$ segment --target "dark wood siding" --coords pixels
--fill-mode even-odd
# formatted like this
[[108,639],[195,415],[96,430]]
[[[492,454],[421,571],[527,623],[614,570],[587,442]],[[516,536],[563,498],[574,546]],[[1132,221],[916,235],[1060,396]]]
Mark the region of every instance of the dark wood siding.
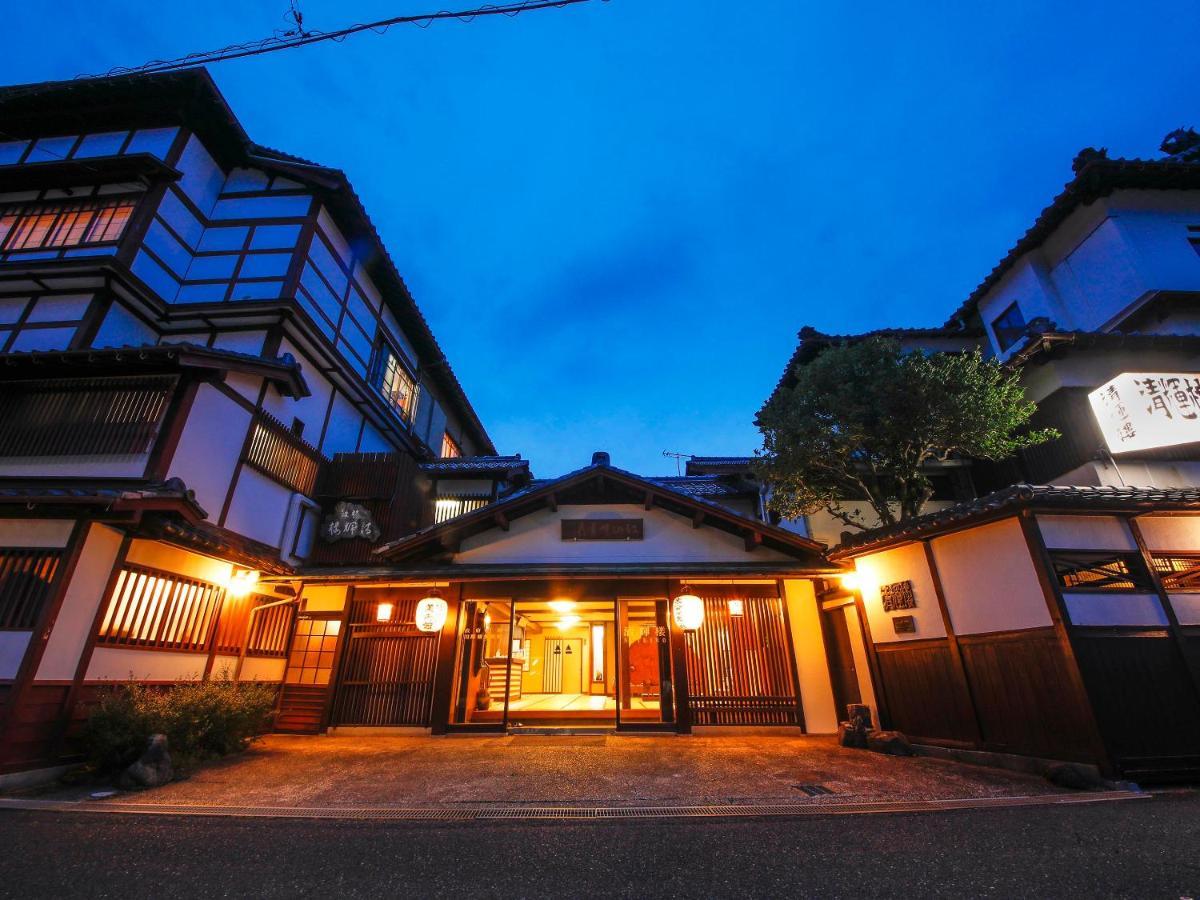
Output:
[[1200,772],[1200,705],[1177,646],[1166,631],[1107,631],[1078,629],[1075,639],[1077,657],[1104,738],[1124,775],[1134,779],[1192,777]]
[[964,743],[974,741],[974,729],[971,710],[962,697],[949,648],[945,639],[881,643],[875,645],[880,677],[883,683],[892,727],[915,739],[926,739],[954,743]]
[[10,711],[4,742],[0,749],[0,771],[36,767],[40,765],[51,765],[54,761],[53,752],[60,728],[60,720],[69,685],[53,684],[49,685],[33,684],[25,691],[19,704]]
[[1094,761],[1086,737],[1089,731],[1086,698],[1071,688],[1068,666],[1052,627],[1030,631],[958,636],[961,650],[985,745],[991,750],[1057,759]]
[[[351,501],[367,508],[381,531],[381,543],[412,532],[421,526],[425,495],[419,486],[420,474],[416,459],[405,453],[343,453],[335,455],[324,471],[318,491],[325,514],[331,513],[337,501]],[[371,554],[377,545],[357,538],[328,543],[318,538],[309,564],[359,564],[379,561]]]

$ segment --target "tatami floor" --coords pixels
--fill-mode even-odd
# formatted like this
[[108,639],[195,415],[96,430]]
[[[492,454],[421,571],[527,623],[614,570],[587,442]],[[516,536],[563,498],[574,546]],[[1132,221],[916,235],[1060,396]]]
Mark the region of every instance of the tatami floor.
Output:
[[[521,698],[510,698],[509,705],[510,711],[616,711],[616,699],[610,696],[575,693],[524,693]],[[632,700],[632,709],[658,709],[658,701],[647,701],[635,696]]]

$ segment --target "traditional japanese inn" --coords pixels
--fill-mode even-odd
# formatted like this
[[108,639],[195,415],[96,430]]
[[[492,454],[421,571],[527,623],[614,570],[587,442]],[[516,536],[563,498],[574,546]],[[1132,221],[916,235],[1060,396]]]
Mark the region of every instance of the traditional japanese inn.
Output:
[[537,478],[537,462],[495,446],[343,171],[253,142],[204,68],[171,73],[0,87],[0,776],[70,764],[81,724],[104,686],[131,679],[158,686],[214,678],[267,682],[277,694],[273,728],[285,732],[416,730],[434,737],[453,732],[675,732],[758,728],[834,734],[851,704],[867,705],[875,723],[936,749],[1089,764],[1105,774],[1150,781],[1200,775],[1200,134],[1172,132],[1159,160],[1111,160],[1103,150],[1080,153],[1072,180],[944,326],[833,336],[805,327],[778,389],[827,348],[882,333],[933,354],[981,350],[1019,371],[1039,427],[1056,426],[1062,437],[999,463],[954,458],[930,468],[937,490],[918,519],[850,534],[828,513],[780,521],[752,457],[691,456],[682,475],[630,473],[601,447],[566,476]]

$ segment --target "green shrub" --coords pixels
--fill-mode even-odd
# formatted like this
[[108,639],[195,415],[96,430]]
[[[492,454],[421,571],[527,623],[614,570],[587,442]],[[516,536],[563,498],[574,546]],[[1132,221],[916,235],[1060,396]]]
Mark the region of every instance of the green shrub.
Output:
[[105,690],[90,715],[84,733],[84,742],[90,761],[100,771],[115,771],[135,761],[146,747],[151,734],[166,734],[172,759],[177,768],[186,768],[199,762],[242,751],[267,728],[276,693],[272,686],[256,682],[236,683],[224,673],[216,680],[189,682],[166,688],[150,686],[131,681]]

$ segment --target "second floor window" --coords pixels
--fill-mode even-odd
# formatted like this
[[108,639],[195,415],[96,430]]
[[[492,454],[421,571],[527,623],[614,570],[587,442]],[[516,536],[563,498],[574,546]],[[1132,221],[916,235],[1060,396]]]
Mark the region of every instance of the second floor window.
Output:
[[1013,302],[992,322],[992,329],[997,341],[1000,351],[1006,351],[1025,333],[1026,321],[1017,303]]
[[442,445],[440,454],[441,458],[459,458],[462,454],[459,446],[450,435],[447,431],[443,435]]
[[125,197],[30,203],[18,205],[0,206],[0,252],[37,251],[116,242],[120,239],[135,209],[136,199]]
[[376,379],[376,385],[382,396],[400,415],[406,422],[411,420],[415,397],[415,383],[399,359],[395,351],[386,343],[380,345]]

